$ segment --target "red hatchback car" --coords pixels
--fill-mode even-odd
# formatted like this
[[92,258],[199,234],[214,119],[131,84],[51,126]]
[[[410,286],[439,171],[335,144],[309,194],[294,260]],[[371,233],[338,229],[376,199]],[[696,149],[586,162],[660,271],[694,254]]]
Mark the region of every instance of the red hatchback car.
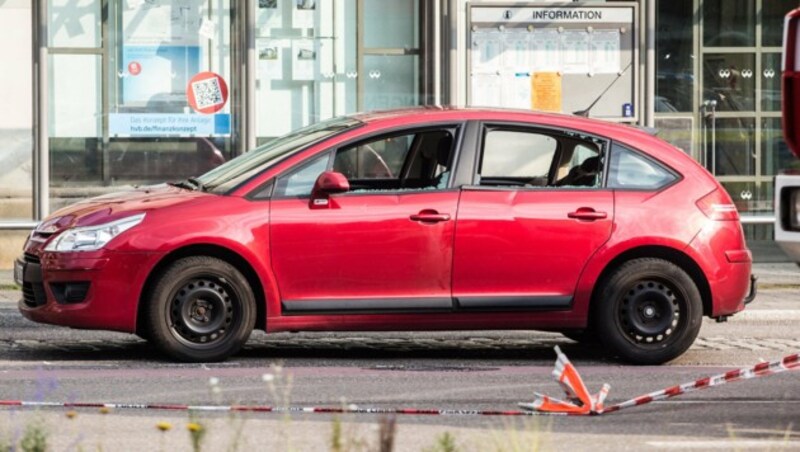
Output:
[[703,168],[679,149],[636,128],[569,116],[482,109],[419,108],[348,116],[306,127],[233,160],[197,178],[89,199],[54,213],[32,232],[14,272],[24,292],[18,308],[30,320],[80,328],[114,330],[139,334],[176,360],[219,361],[237,352],[255,327],[269,332],[298,331],[529,329],[559,331],[580,341],[599,340],[612,355],[634,363],[662,363],[683,354],[697,337],[703,315],[723,319],[743,309],[756,293],[750,258],[736,210],[724,188]]

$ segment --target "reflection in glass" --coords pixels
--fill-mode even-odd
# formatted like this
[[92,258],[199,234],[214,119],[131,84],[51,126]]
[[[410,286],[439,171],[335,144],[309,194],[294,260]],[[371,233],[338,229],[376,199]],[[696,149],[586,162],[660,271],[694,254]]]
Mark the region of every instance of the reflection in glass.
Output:
[[[702,2],[703,7],[703,45],[711,47],[742,47],[755,46],[755,27],[756,21],[755,0],[706,0]],[[690,22],[683,26],[688,27]]]
[[693,147],[695,127],[694,128],[695,121],[693,116],[687,116],[685,117],[657,117],[655,120],[655,128],[659,131],[658,136],[666,141],[679,148],[689,155],[693,155]]
[[31,44],[32,35],[31,14],[31,2],[4,3],[0,1],[0,46],[5,63],[0,72],[0,94],[5,112],[0,123],[0,199],[0,220],[14,220],[31,221],[33,209],[32,203],[33,197],[32,187],[33,171],[32,151],[33,147],[32,90],[31,69],[32,65]]
[[723,182],[721,184],[729,194],[741,215],[757,215],[760,213],[766,213],[771,211],[774,205],[772,183],[740,182]]
[[781,53],[764,53],[762,56],[762,73],[760,74],[762,82],[762,89],[760,94],[762,111],[780,111],[781,107]]
[[410,55],[396,56],[390,55],[364,55],[365,84],[364,103],[364,110],[377,110],[416,105],[419,103],[419,92],[417,70],[419,64],[417,55]]
[[[154,183],[199,175],[231,158],[231,93],[230,60],[230,1],[182,0],[178,2],[101,2],[97,0],[50,0],[50,46],[87,47],[100,46],[100,24],[105,21],[107,28],[106,50],[102,55],[75,53],[68,49],[49,55],[49,110],[51,210],[108,190],[113,186]],[[191,88],[198,106],[205,104],[217,110],[196,111],[191,105],[186,93]],[[199,74],[204,71],[213,71],[217,76],[205,79]],[[99,6],[107,4],[106,18],[101,19]],[[210,20],[215,26],[203,27]]]
[[762,118],[761,145],[761,152],[762,174],[771,176],[778,174],[781,170],[796,169],[800,169],[800,163],[790,151],[783,138],[781,122],[781,118]]
[[758,75],[755,71],[755,56],[751,54],[705,54],[703,58],[704,90],[703,95],[705,100],[715,100],[717,104],[716,111],[755,111],[755,80]]
[[660,113],[675,112],[689,112],[694,110],[692,104],[694,84],[693,64],[694,64],[692,27],[684,26],[692,21],[693,0],[659,0],[656,18],[656,43],[657,65],[655,111]]
[[704,147],[706,168],[718,176],[728,176],[755,175],[755,123],[753,118],[716,118],[706,117],[705,122],[705,137]]
[[48,43],[49,47],[73,48],[96,48],[101,46],[101,0],[49,0],[47,5],[48,25],[47,29],[48,35]]
[[364,0],[364,46],[368,48],[418,48],[418,0]]
[[[109,11],[118,18],[109,24],[109,32],[114,49],[111,53],[109,99],[109,144],[104,154],[103,171],[103,184],[138,184],[182,179],[202,174],[232,158],[230,93],[237,88],[230,74],[230,17],[229,0],[210,3],[200,0],[183,0],[141,5],[135,8],[115,4]],[[200,32],[203,22],[209,20],[216,24],[213,31]],[[209,70],[220,77],[204,78],[198,74]],[[195,104],[190,103],[187,92],[194,94]],[[204,105],[214,107],[205,110]]]
[[762,46],[773,46],[777,47],[782,45],[782,37],[784,16],[791,10],[800,6],[799,0],[762,0]]

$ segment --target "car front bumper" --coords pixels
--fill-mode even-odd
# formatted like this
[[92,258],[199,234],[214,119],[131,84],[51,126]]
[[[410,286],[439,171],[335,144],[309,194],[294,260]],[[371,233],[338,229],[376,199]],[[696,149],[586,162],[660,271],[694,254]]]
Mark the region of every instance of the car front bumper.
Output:
[[148,253],[122,253],[104,252],[82,253],[38,253],[34,250],[27,250],[22,258],[15,262],[15,279],[22,288],[22,298],[18,304],[21,314],[32,321],[78,328],[112,330],[126,332],[135,332],[138,301],[149,270],[155,263],[158,256]]

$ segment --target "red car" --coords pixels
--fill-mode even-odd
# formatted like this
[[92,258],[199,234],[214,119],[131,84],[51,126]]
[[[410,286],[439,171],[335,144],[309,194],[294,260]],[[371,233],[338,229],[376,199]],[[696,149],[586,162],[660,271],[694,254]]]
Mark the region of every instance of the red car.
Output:
[[237,158],[197,178],[89,199],[54,213],[32,232],[14,272],[24,291],[18,308],[30,320],[74,327],[136,333],[173,358],[186,361],[220,361],[237,352],[255,327],[269,332],[294,331],[535,329],[557,331],[579,340],[599,340],[611,354],[633,363],[662,363],[683,354],[697,337],[703,315],[721,320],[743,309],[755,294],[750,256],[734,204],[717,180],[682,151],[636,128],[575,117],[503,110],[422,108],[348,116],[309,126]]

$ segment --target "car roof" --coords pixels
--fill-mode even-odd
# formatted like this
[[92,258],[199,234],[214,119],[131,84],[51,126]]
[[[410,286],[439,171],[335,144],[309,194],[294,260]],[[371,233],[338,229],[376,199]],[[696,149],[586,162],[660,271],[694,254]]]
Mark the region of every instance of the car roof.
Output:
[[518,109],[444,106],[425,106],[421,107],[406,108],[359,113],[351,115],[356,120],[379,127],[388,127],[414,125],[428,123],[472,120],[498,122],[518,122],[558,129],[565,129],[614,140],[640,150],[664,162],[669,166],[697,170],[700,166],[687,153],[656,136],[652,129],[645,129],[638,126],[565,114],[549,113]]
[[619,135],[632,134],[636,136],[653,136],[653,131],[626,124],[614,123],[607,121],[564,114],[540,112],[520,109],[444,106],[423,106],[356,113],[350,116],[355,119],[368,124],[390,123],[407,124],[431,121],[475,120],[529,122],[549,126],[563,127],[603,135],[608,135],[613,138]]

